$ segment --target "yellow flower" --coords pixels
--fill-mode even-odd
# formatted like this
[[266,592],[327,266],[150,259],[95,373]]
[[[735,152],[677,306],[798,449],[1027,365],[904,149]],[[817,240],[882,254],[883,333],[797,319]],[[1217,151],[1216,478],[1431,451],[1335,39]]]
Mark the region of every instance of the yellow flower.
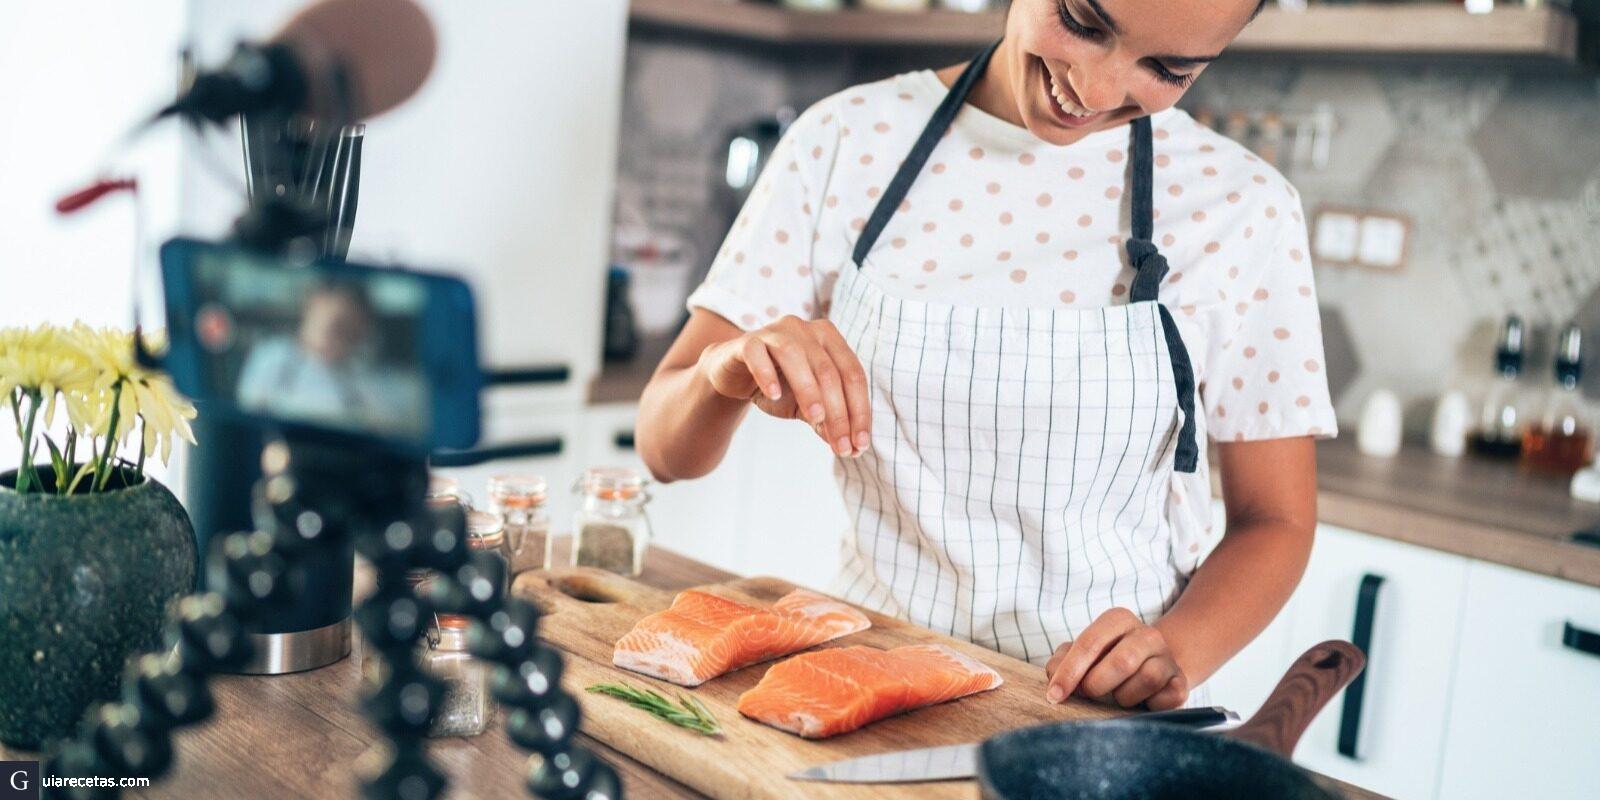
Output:
[[[163,461],[169,459],[172,440],[175,436],[194,444],[195,440],[188,421],[196,416],[196,410],[175,388],[166,376],[140,366],[134,356],[133,334],[109,328],[95,329],[81,322],[74,325],[72,334],[96,372],[91,389],[83,393],[76,403],[89,433],[95,436],[105,436],[121,444],[133,430],[136,420],[142,420],[141,447],[146,456],[158,450]],[[110,430],[114,398],[117,406],[116,431]],[[73,412],[74,401],[69,398],[69,413]]]
[[52,424],[58,393],[70,395],[90,390],[96,381],[97,372],[75,337],[55,326],[41,325],[34,328],[18,328],[0,329],[0,399],[8,398],[17,386],[29,394],[37,392],[41,402],[45,403],[45,424]]

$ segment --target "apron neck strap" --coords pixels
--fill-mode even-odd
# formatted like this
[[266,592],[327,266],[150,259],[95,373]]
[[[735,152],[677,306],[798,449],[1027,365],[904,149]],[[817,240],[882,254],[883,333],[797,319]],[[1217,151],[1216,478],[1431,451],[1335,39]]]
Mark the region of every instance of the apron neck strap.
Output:
[[1130,264],[1135,274],[1129,297],[1130,302],[1157,301],[1160,283],[1168,272],[1168,264],[1153,242],[1153,182],[1152,131],[1150,118],[1146,116],[1133,120],[1130,126],[1131,198],[1131,235],[1126,244]]
[[981,77],[1000,42],[996,40],[970,62],[952,86],[932,116],[876,205],[855,245],[852,258],[857,267],[861,267],[867,255],[903,200],[934,149],[949,127],[977,81]]

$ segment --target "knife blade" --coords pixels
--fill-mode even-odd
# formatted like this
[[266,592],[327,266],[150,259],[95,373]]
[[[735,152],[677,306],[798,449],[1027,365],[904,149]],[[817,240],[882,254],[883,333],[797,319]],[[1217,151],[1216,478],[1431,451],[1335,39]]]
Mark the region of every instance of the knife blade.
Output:
[[[793,780],[847,783],[905,783],[972,779],[976,774],[978,742],[895,751],[841,760],[814,766],[792,773],[788,777]],[[1239,717],[1234,711],[1214,706],[1145,713],[1123,718],[1129,721],[1166,723],[1201,729],[1238,721]]]

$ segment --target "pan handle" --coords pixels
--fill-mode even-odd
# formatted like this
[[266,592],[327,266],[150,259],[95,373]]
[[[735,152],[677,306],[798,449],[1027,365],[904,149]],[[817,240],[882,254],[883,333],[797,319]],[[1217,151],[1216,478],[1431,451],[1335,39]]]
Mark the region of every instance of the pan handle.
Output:
[[1364,668],[1366,658],[1353,644],[1340,640],[1330,640],[1312,647],[1295,661],[1256,714],[1250,720],[1224,735],[1260,746],[1289,758],[1303,733],[1320,710]]
[[[1364,671],[1352,679],[1344,696],[1340,719],[1337,749],[1342,756],[1358,761],[1358,745],[1364,706],[1364,690],[1367,677]],[[1379,591],[1384,582],[1384,577],[1367,572],[1363,577],[1359,586],[1352,633],[1352,643],[1370,658],[1373,627]]]

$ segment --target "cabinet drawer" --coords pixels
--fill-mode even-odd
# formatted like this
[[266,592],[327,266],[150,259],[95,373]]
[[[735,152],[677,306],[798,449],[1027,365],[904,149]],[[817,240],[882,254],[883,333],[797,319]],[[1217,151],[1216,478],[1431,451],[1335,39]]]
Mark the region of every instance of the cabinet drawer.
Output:
[[1458,642],[1460,610],[1469,562],[1463,558],[1322,524],[1306,574],[1295,596],[1289,649],[1292,656],[1318,642],[1331,638],[1359,640],[1364,629],[1368,662],[1359,684],[1353,684],[1330,703],[1313,723],[1295,753],[1297,763],[1397,799],[1434,797],[1449,703],[1449,678]]
[[1442,775],[1440,798],[1584,798],[1600,796],[1600,655],[1582,632],[1600,633],[1600,589],[1584,586],[1477,561],[1470,567]]

